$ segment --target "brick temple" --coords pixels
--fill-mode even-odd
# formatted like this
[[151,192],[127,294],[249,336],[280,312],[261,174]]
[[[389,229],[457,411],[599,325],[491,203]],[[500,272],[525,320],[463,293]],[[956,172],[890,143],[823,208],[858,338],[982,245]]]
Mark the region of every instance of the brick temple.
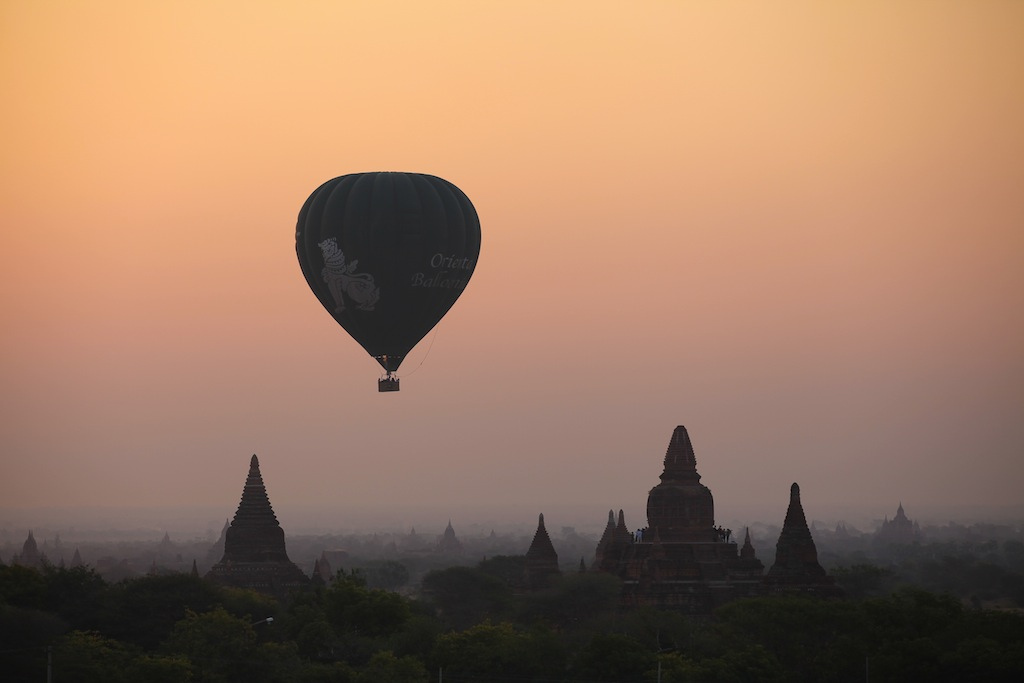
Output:
[[890,521],[887,516],[876,532],[874,538],[875,542],[883,544],[904,545],[922,542],[924,538],[918,522],[909,520],[900,501],[895,517]]
[[537,529],[525,556],[525,564],[523,582],[525,587],[529,590],[535,590],[545,588],[555,578],[561,575],[558,563],[558,558],[544,523],[544,516],[540,513]]
[[224,585],[250,589],[280,597],[287,597],[290,592],[308,584],[309,578],[287,557],[284,533],[272,509],[259,467],[258,457],[253,454],[240,503],[233,520],[224,532],[224,555],[205,576],[209,579]]
[[777,546],[776,561],[766,576],[747,531],[742,545],[715,526],[713,497],[709,488],[701,484],[693,448],[685,426],[677,426],[673,433],[666,452],[660,483],[650,490],[647,503],[648,524],[644,529],[630,530],[620,509],[617,518],[610,510],[606,527],[597,547],[591,570],[617,575],[623,581],[622,606],[648,606],[679,610],[692,615],[709,615],[717,606],[734,599],[777,593],[796,593],[827,596],[839,594],[832,579],[818,563],[816,550],[807,525],[796,484],[792,485],[789,508]]

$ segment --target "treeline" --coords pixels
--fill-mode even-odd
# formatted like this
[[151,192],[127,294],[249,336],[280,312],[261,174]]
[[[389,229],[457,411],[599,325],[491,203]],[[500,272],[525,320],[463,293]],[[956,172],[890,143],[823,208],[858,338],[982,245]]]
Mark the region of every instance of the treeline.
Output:
[[993,539],[980,542],[954,541],[892,545],[876,548],[873,556],[857,552],[842,554],[831,552],[820,553],[819,557],[850,595],[857,597],[875,597],[889,594],[903,587],[912,586],[931,592],[952,595],[976,607],[998,606],[1024,608],[1024,542],[1009,540],[999,543]]
[[823,601],[793,596],[739,600],[723,606],[710,620],[692,620],[674,612],[646,609],[623,611],[616,607],[620,585],[613,576],[591,573],[567,574],[543,592],[522,594],[515,588],[522,569],[522,557],[494,557],[474,567],[452,567],[427,574],[418,600],[368,586],[361,573],[340,571],[330,585],[308,588],[282,603],[258,593],[221,587],[189,574],[144,577],[110,584],[89,568],[0,566],[0,679],[18,681],[61,681],[118,683],[124,681],[410,683],[488,681],[665,681],[859,681],[928,680],[1017,681],[1024,670],[1024,614],[976,609],[950,596],[908,589],[883,597]]

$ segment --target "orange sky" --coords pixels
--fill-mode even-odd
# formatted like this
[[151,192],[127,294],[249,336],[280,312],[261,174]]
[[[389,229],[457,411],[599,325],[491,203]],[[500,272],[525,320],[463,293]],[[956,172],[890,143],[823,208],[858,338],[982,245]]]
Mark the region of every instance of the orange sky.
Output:
[[[1024,6],[1015,2],[708,3],[704,2],[449,2],[144,3],[92,1],[0,5],[0,83],[3,93],[0,170],[0,373],[0,507],[203,504],[234,512],[251,453],[259,453],[272,501],[284,521],[292,504],[421,505],[452,511],[493,503],[513,508],[528,520],[563,501],[593,510],[598,526],[613,506],[639,525],[673,427],[687,425],[720,518],[753,504],[784,514],[790,482],[799,481],[809,517],[846,504],[878,517],[945,505],[1020,505],[1024,463]],[[404,363],[400,394],[377,394],[378,367],[328,316],[306,287],[293,254],[295,218],[308,193],[332,176],[370,170],[414,171],[443,176],[467,192],[482,218],[483,247],[477,272],[461,301]]]

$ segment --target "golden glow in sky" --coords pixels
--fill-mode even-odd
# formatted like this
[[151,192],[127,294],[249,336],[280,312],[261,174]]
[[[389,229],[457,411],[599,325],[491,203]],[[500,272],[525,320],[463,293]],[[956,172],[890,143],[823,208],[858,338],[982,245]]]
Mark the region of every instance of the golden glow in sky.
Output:
[[[639,523],[672,429],[685,423],[694,442],[700,471],[723,513],[747,503],[785,508],[790,482],[799,481],[808,513],[835,503],[890,515],[900,500],[910,507],[1019,504],[1024,464],[1024,9],[1021,3],[395,2],[97,2],[5,3],[0,10],[0,222],[0,447],[0,502],[10,508],[64,505],[222,504],[233,510],[250,455],[258,453],[275,507],[286,519],[288,504],[521,505],[524,520],[559,502],[592,507],[598,524],[614,506]],[[484,235],[479,267],[461,300],[404,363],[399,395],[376,394],[377,365],[333,323],[306,287],[293,253],[295,220],[305,196],[330,177],[372,169],[431,173],[456,183],[476,204]]]

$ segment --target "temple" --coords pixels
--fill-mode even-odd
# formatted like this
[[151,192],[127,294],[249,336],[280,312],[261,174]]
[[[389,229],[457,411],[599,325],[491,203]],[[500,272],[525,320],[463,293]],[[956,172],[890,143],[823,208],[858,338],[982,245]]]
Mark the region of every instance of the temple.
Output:
[[917,522],[911,521],[906,515],[901,501],[895,517],[891,521],[886,517],[881,526],[876,532],[874,540],[879,543],[902,545],[923,541],[923,535]]
[[650,490],[647,503],[648,526],[630,532],[621,509],[617,516],[610,510],[606,527],[597,547],[591,569],[616,575],[623,581],[622,606],[647,606],[678,610],[691,615],[708,615],[719,605],[737,598],[759,596],[774,592],[812,592],[832,596],[835,587],[817,561],[816,551],[799,501],[799,489],[794,483],[785,524],[777,546],[777,560],[766,578],[762,562],[758,560],[748,529],[740,547],[730,531],[715,526],[713,497],[709,488],[701,484],[692,443],[685,427],[677,426],[673,433],[666,452],[660,483]]
[[224,553],[222,559],[211,568],[205,577],[221,584],[250,589],[280,597],[287,597],[290,592],[306,585],[309,581],[305,574],[287,557],[284,533],[272,509],[260,471],[258,457],[254,454],[251,459],[249,470],[239,506],[231,523],[224,532]]
[[40,551],[32,531],[29,530],[28,535],[22,547],[22,553],[12,556],[12,564],[28,567],[41,568],[50,562],[45,554]]
[[537,530],[525,557],[524,584],[529,589],[539,589],[545,587],[556,577],[560,576],[560,572],[557,555],[544,524],[544,516],[540,513]]
[[776,559],[765,580],[767,588],[774,593],[790,593],[795,592],[823,597],[827,597],[839,594],[839,589],[835,586],[833,578],[828,575],[818,562],[816,547],[808,527],[800,499],[800,490],[797,483],[793,483],[791,487],[790,500],[782,530],[776,546]]
[[436,548],[437,553],[449,555],[458,555],[463,553],[463,547],[456,535],[450,519],[449,518],[448,524],[443,534],[438,540]]

